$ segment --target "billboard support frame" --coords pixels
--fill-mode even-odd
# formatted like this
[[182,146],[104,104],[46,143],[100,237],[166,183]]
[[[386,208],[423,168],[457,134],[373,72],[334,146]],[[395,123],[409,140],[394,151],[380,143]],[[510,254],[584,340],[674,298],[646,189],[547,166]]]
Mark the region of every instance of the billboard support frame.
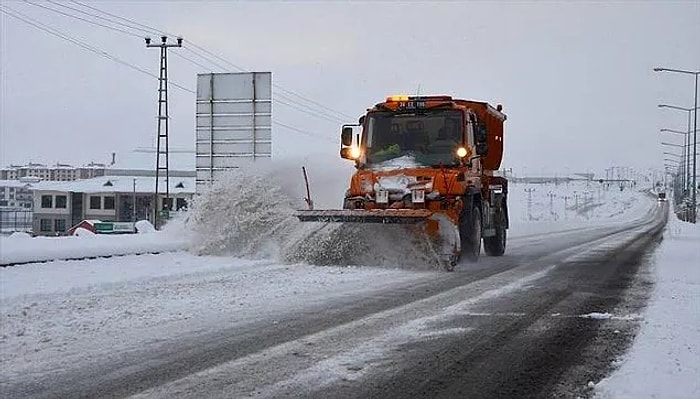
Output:
[[272,72],[244,72],[242,73],[209,73],[197,75],[196,111],[196,155],[197,187],[201,189],[218,181],[226,171],[272,157]]

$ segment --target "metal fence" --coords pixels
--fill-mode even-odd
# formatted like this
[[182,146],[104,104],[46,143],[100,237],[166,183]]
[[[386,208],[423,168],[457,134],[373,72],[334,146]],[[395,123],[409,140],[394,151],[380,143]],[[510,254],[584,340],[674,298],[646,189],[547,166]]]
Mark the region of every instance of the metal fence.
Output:
[[9,233],[21,231],[27,232],[32,230],[33,220],[33,211],[24,209],[0,209],[0,233]]

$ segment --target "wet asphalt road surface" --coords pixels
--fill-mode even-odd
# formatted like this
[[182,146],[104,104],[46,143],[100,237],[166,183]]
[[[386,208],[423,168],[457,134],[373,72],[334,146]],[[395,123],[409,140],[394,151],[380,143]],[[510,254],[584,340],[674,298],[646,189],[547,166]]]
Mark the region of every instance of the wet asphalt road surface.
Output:
[[330,307],[319,305],[274,321],[262,319],[244,327],[226,328],[168,342],[158,348],[119,354],[97,361],[88,368],[79,368],[44,376],[29,376],[25,381],[6,388],[6,397],[220,397],[224,398],[257,397],[375,398],[405,397],[484,398],[510,398],[587,397],[592,393],[587,383],[600,381],[611,369],[611,362],[628,348],[650,291],[649,258],[661,236],[667,213],[666,207],[658,207],[645,218],[622,224],[519,237],[509,240],[506,257],[484,257],[476,264],[461,263],[453,273],[440,273],[428,280],[370,296],[357,296]]

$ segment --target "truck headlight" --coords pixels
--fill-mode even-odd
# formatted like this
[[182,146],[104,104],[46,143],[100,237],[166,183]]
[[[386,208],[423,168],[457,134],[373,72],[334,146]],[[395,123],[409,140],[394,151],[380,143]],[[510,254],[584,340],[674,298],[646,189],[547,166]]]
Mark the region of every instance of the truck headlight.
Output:
[[456,152],[457,156],[461,158],[464,158],[467,154],[467,149],[464,147],[459,147]]

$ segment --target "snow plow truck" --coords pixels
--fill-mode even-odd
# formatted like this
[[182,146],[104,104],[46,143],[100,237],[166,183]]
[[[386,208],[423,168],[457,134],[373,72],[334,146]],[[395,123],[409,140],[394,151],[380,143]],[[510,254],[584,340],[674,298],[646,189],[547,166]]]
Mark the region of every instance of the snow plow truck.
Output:
[[503,154],[503,127],[506,117],[500,104],[494,107],[485,102],[457,99],[447,96],[410,96],[400,95],[390,97],[368,109],[357,124],[342,126],[340,156],[355,163],[356,170],[353,174],[343,202],[343,209],[329,210],[301,209],[294,214],[302,222],[383,223],[417,224],[438,243],[440,261],[448,271],[452,271],[461,258],[474,263],[479,258],[483,241],[484,252],[490,256],[503,256],[506,246],[506,231],[509,226],[507,198],[508,194],[508,181],[498,173]]

